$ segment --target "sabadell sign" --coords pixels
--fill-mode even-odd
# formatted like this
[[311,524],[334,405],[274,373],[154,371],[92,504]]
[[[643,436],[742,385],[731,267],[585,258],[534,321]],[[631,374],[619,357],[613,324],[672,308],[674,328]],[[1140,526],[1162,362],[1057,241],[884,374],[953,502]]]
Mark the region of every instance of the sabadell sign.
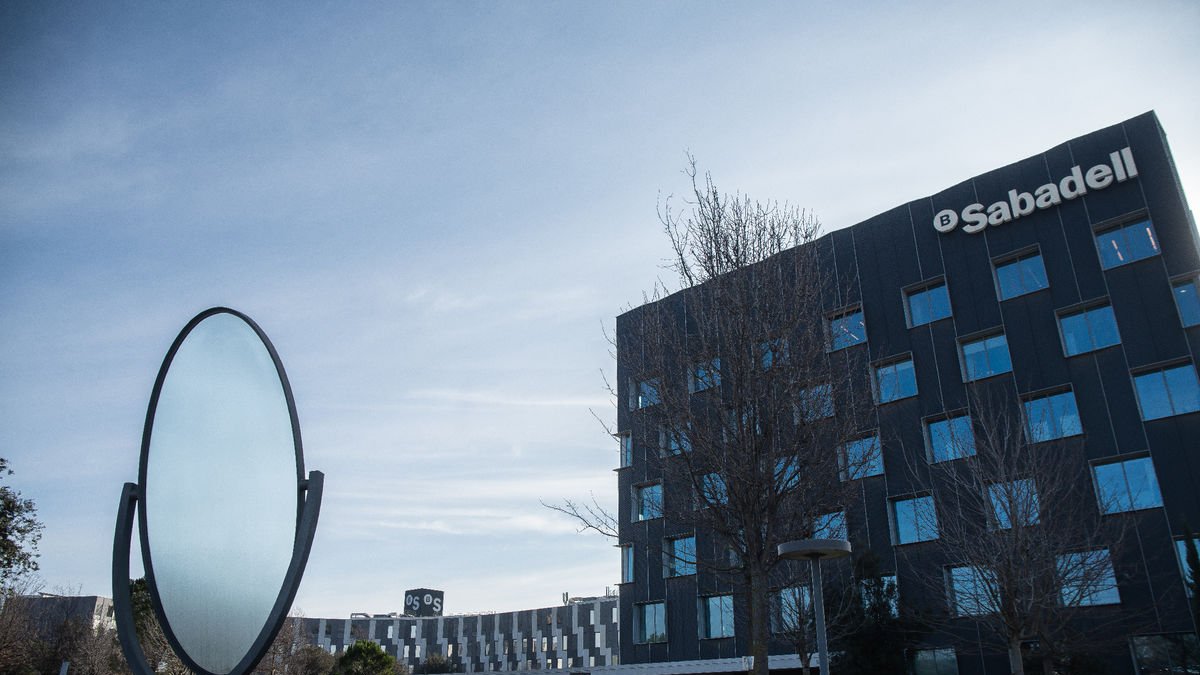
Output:
[[1047,183],[1038,187],[1032,192],[1019,192],[1015,189],[1009,189],[1007,201],[998,201],[986,207],[980,203],[973,203],[959,211],[944,209],[935,215],[933,221],[934,228],[941,233],[951,232],[962,222],[962,230],[967,233],[978,233],[988,226],[1002,225],[1039,210],[1047,209],[1086,194],[1089,190],[1098,191],[1136,177],[1138,173],[1130,148],[1126,147],[1109,155],[1110,163],[1101,163],[1084,170],[1079,166],[1074,166],[1068,175],[1056,182]]

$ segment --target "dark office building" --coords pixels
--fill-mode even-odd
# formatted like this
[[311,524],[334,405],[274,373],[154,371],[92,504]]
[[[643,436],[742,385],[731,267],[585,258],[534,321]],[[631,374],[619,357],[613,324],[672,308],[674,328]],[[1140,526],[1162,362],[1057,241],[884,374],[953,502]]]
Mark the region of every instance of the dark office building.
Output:
[[[994,607],[966,599],[968,587],[987,582],[989,570],[965,566],[944,550],[938,532],[954,519],[951,495],[935,480],[916,480],[935,465],[967,471],[983,415],[977,394],[1006,397],[1022,422],[1024,448],[1075,447],[1081,460],[1062,470],[1078,483],[1078,506],[1120,540],[1060,555],[1060,570],[1080,560],[1102,561],[1101,574],[1075,580],[1065,571],[1059,580],[1061,602],[1075,607],[1082,631],[1108,637],[1086,655],[1113,673],[1197,673],[1194,627],[1181,559],[1185,528],[1200,529],[1200,387],[1195,366],[1200,355],[1200,242],[1157,117],[1151,112],[1083,136],[809,242],[838,287],[812,321],[825,326],[828,354],[855,352],[870,409],[861,433],[880,456],[842,479],[858,484],[830,532],[855,543],[855,557],[869,549],[896,584],[900,614],[913,607],[938,616],[909,648],[911,670],[924,675],[1009,673],[1005,645],[978,625]],[[679,526],[663,503],[682,493],[664,466],[690,450],[661,432],[658,387],[720,386],[720,354],[680,355],[689,366],[679,373],[647,372],[633,326],[648,311],[645,305],[618,316],[618,430],[622,438],[619,509],[623,572],[620,600],[621,664],[646,664],[646,672],[712,672],[737,669],[748,649],[739,587],[704,564],[679,564],[672,553],[710,550],[713,533]],[[795,648],[782,639],[771,640],[772,668],[794,668]],[[992,529],[1008,528],[1016,515],[996,516]],[[1031,634],[1023,648],[1034,659],[1039,646]],[[1026,526],[1055,514],[1034,512]],[[670,304],[693,289],[657,301]]]

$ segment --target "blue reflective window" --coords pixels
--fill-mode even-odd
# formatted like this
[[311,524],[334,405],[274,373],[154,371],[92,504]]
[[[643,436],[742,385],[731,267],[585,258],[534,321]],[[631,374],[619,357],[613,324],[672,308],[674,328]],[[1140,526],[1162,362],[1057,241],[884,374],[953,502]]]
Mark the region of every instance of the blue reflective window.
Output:
[[997,264],[995,268],[1000,300],[1005,300],[1048,287],[1048,282],[1041,255],[1035,252],[1005,261]]
[[829,324],[831,350],[837,350],[859,344],[865,343],[866,339],[865,325],[862,310],[859,309],[831,318]]
[[639,643],[650,643],[667,642],[665,603],[664,602],[637,605],[635,615],[635,640]]
[[951,316],[951,310],[947,287],[944,282],[939,284],[912,291],[907,294],[910,323],[912,327],[923,325]]
[[640,409],[661,403],[659,392],[660,382],[658,378],[651,378],[649,379],[636,382],[632,390],[631,408]]
[[723,477],[717,473],[711,473],[701,476],[701,506],[717,504],[725,504],[728,499],[727,485]]
[[963,361],[966,381],[972,381],[1011,371],[1011,363],[1005,335],[1001,334],[963,343],[962,348]]
[[685,431],[673,431],[661,425],[659,429],[660,450],[660,454],[664,456],[671,455],[677,455],[683,452],[690,452],[692,448],[689,434]]
[[939,462],[962,458],[975,454],[975,441],[970,418],[967,414],[930,422],[927,425],[930,461]]
[[1185,327],[1200,325],[1200,297],[1198,293],[1195,279],[1187,279],[1173,284],[1173,293],[1182,322]]
[[1151,459],[1147,457],[1139,458],[1094,466],[1093,470],[1100,508],[1104,514],[1155,508],[1162,505],[1161,495]]
[[1031,443],[1036,443],[1081,434],[1082,428],[1073,391],[1066,391],[1046,396],[1025,400],[1024,406],[1027,436]]
[[1109,269],[1159,254],[1159,245],[1151,222],[1147,219],[1096,233],[1095,238],[1102,267]]
[[667,539],[664,546],[664,577],[673,577],[691,575],[696,573],[696,559],[695,536]]
[[957,661],[955,649],[951,648],[943,648],[939,649],[924,649],[915,651],[913,655],[912,668],[912,675],[958,675]]
[[814,519],[813,528],[813,538],[820,539],[847,539],[847,531],[844,511],[839,511],[820,515]]
[[620,467],[626,467],[631,466],[633,462],[633,442],[632,435],[627,432],[619,435],[620,445]]
[[734,637],[733,595],[721,595],[702,598],[704,613],[704,632],[703,637],[708,639]]
[[777,362],[783,362],[787,356],[787,341],[783,338],[776,338],[761,343],[759,347],[759,352],[761,365],[764,370],[771,368]]
[[988,486],[988,494],[992,515],[992,525],[998,529],[1010,529],[1014,523],[1023,526],[1035,525],[1040,520],[1040,507],[1035,482],[1031,479],[1018,479],[1010,482],[992,484]]
[[894,362],[876,367],[875,374],[876,391],[879,403],[885,403],[917,395],[917,385],[915,377],[915,372],[912,360],[907,360]]
[[1194,366],[1189,364],[1134,375],[1134,380],[1143,420],[1150,420],[1188,413],[1200,410],[1200,387]]
[[898,499],[891,502],[894,529],[893,533],[895,544],[905,544],[938,539],[937,520],[932,496],[927,495],[905,499]]
[[794,456],[778,458],[775,463],[774,480],[780,491],[785,491],[797,488],[800,484],[800,467],[798,459]]
[[642,521],[662,517],[662,487],[659,483],[635,487],[636,514],[635,521]]
[[823,384],[800,390],[795,412],[795,422],[813,422],[820,419],[831,417],[834,413],[834,405],[831,386],[827,384]]
[[[1193,588],[1190,582],[1192,579],[1192,571],[1187,560],[1188,540],[1184,538],[1175,539],[1175,548],[1182,578],[1185,583],[1185,589],[1190,598],[1193,594]],[[1200,537],[1193,537],[1191,541],[1200,553]],[[1199,570],[1197,576],[1200,577],[1200,572]],[[1196,579],[1200,582],[1200,578]]]
[[632,545],[622,546],[622,583],[630,583],[634,581],[634,549]]
[[1108,549],[1097,550],[1069,553],[1058,556],[1056,564],[1060,585],[1060,601],[1065,606],[1086,606],[1108,604],[1118,604],[1120,599]]
[[813,607],[810,589],[806,586],[792,586],[779,589],[774,599],[773,627],[776,632],[793,632],[802,629],[813,617]]
[[690,389],[692,393],[703,391],[720,385],[721,381],[720,368],[720,358],[713,358],[713,359],[696,364],[693,368],[690,380]]
[[1116,321],[1110,304],[1087,309],[1059,317],[1065,355],[1071,356],[1100,349],[1120,343]]
[[841,475],[843,480],[855,480],[869,476],[879,475],[884,472],[883,461],[879,438],[876,434],[848,442],[843,446],[841,460]]
[[978,616],[996,612],[998,587],[994,571],[987,568],[972,566],[951,567],[947,576],[949,596],[951,600],[951,608],[955,616]]

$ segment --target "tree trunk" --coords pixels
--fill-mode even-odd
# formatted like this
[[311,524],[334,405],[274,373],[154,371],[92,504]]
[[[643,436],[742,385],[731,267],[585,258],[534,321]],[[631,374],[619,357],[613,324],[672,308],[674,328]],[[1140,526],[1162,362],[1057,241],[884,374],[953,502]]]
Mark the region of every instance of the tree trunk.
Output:
[[1016,639],[1010,639],[1008,647],[1008,651],[1010,666],[1010,673],[1013,675],[1024,675],[1024,671],[1023,658],[1020,638]]
[[750,620],[749,653],[753,660],[752,675],[769,675],[768,651],[769,629],[769,589],[766,571],[761,569],[756,565],[749,565],[746,571],[748,578],[748,609]]

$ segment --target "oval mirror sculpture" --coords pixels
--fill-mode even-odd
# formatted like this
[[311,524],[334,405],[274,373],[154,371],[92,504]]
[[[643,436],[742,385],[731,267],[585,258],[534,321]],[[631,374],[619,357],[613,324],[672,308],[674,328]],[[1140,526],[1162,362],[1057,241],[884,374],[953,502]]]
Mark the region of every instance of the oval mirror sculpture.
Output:
[[152,603],[170,642],[188,667],[215,675],[248,672],[277,632],[294,594],[306,560],[319,507],[321,476],[317,471],[305,482],[299,428],[289,385],[281,363],[265,335],[247,316],[221,307],[198,314],[183,330],[167,354],[155,384],[144,430],[138,485],[127,485],[114,550],[114,593],[119,613],[126,598],[119,581],[127,579],[129,535],[124,536],[125,571],[118,573],[123,519],[132,524],[129,504],[139,501],[140,542]]

